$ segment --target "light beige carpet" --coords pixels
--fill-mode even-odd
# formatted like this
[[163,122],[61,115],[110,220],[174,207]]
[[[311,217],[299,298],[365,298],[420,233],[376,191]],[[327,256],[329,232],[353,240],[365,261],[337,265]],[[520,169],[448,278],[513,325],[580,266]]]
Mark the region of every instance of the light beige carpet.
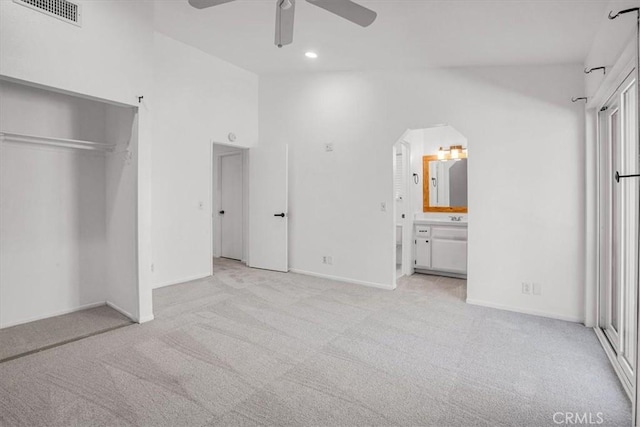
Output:
[[231,426],[274,425],[311,426],[418,425],[439,426],[553,426],[556,412],[601,413],[605,426],[630,426],[632,408],[592,330],[576,324],[464,304],[465,281],[417,275],[403,281],[397,291],[386,291],[299,275],[247,269],[235,261],[215,260],[215,277],[153,291],[156,320],[146,324],[131,326],[0,364],[0,426]]
[[23,324],[0,330],[0,363],[8,360],[55,346],[124,326],[132,324],[131,320],[115,310],[105,305],[68,314],[49,318]]

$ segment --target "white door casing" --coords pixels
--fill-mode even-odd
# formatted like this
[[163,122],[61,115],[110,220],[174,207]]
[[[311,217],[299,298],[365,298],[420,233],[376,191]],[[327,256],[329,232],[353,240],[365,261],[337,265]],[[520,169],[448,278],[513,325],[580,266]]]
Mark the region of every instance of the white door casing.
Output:
[[288,146],[284,145],[279,147],[269,147],[257,146],[249,150],[251,186],[249,200],[250,207],[249,222],[250,233],[249,254],[249,267],[285,272],[289,271],[288,258]]

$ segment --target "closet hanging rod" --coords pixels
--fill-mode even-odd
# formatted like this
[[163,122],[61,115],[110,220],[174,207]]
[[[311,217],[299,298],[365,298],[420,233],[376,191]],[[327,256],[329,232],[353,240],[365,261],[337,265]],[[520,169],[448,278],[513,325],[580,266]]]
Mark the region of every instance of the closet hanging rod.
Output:
[[8,132],[0,131],[0,142],[6,142],[21,143],[38,145],[52,146],[73,149],[78,149],[91,151],[110,152],[114,151],[116,144],[102,143],[98,142],[81,140],[47,137]]

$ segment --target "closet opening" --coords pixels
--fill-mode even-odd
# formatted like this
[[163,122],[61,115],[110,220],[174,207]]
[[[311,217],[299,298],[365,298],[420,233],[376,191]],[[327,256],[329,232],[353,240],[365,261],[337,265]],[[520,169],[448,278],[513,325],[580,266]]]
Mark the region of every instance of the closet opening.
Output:
[[139,321],[137,217],[137,156],[138,134],[137,108],[121,106],[0,79],[0,360],[16,357]]

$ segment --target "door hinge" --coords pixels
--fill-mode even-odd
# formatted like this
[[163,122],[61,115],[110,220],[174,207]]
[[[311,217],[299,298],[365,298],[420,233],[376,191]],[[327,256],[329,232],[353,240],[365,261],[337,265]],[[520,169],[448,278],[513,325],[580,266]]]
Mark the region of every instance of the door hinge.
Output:
[[605,106],[601,108],[600,111],[600,112],[604,112],[604,111],[608,110],[609,107]]
[[414,260],[414,265],[417,265],[417,260]]

